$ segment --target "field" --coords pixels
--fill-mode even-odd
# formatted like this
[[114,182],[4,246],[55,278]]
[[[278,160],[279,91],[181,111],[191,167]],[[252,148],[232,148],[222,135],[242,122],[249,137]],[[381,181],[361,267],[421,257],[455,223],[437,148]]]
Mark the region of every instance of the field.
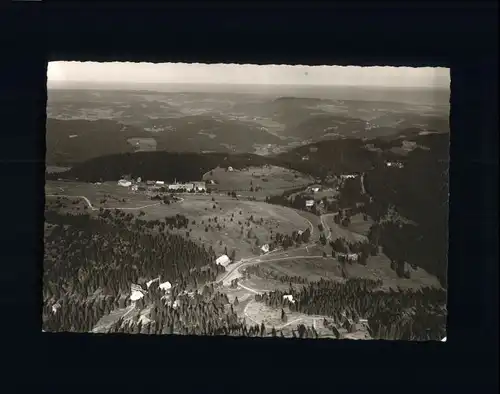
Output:
[[[334,240],[338,238],[344,238],[350,242],[361,242],[367,240],[366,236],[361,233],[354,232],[335,223],[333,219],[333,215],[329,215],[324,218],[324,223],[330,228],[331,234],[331,239]],[[358,221],[355,222],[358,223]]]
[[[287,321],[283,322],[281,319],[281,309],[274,309],[260,302],[256,302],[252,299],[246,302],[243,311],[243,315],[247,321],[247,323],[259,324],[263,323],[270,330],[273,326],[278,332],[282,332],[286,337],[291,336],[292,330],[296,330],[299,324],[303,324],[306,326],[314,326],[320,338],[333,337],[331,330],[323,326],[323,321],[326,316],[314,315],[309,315],[297,312],[292,312],[287,308],[283,308],[287,316]],[[341,332],[346,330],[340,329]]]
[[[289,234],[296,230],[304,230],[310,226],[308,221],[294,210],[284,207],[270,205],[262,202],[237,200],[226,195],[204,195],[182,194],[183,201],[167,205],[151,200],[144,194],[137,192],[132,192],[125,188],[112,183],[95,184],[72,182],[46,182],[46,195],[85,196],[97,210],[101,207],[109,209],[118,208],[125,209],[134,214],[144,213],[143,220],[163,220],[167,217],[179,214],[186,216],[189,220],[189,228],[180,230],[183,235],[190,230],[190,237],[208,246],[212,246],[217,254],[221,254],[227,249],[229,253],[236,249],[238,259],[255,255],[256,251],[256,240],[261,246],[270,242],[271,235],[277,232]],[[60,201],[66,204],[64,210],[82,211],[87,204],[81,198],[76,200],[60,197]],[[47,206],[55,207],[57,197],[47,197],[46,202]],[[253,216],[253,221],[248,220]],[[217,228],[218,223],[221,228]]]
[[[411,279],[399,278],[396,273],[390,266],[390,261],[385,255],[381,254],[382,255],[369,257],[366,266],[358,264],[345,264],[345,271],[347,278],[354,278],[379,279],[383,280],[382,288],[387,289],[390,287],[396,289],[398,286],[402,288],[416,288],[429,286],[434,287],[441,287],[436,277],[419,268],[411,270]],[[319,256],[315,257],[311,256],[299,258],[295,257],[277,259],[269,258],[258,266],[280,275],[296,276],[304,278],[310,281],[316,281],[321,279],[338,280],[343,280],[342,271],[342,267],[338,260],[333,258],[328,253],[328,257],[324,258]],[[267,289],[269,281],[276,282],[275,280],[262,278],[256,278],[252,275],[251,282],[255,282],[255,288],[265,290]],[[306,255],[306,253],[296,253],[292,253]],[[330,250],[328,246],[324,250]]]
[[[131,192],[129,189],[118,185],[114,182],[108,182],[100,184],[96,184],[79,182],[46,181],[45,190],[46,195],[83,196],[87,198],[95,208],[114,208],[137,209],[143,206],[155,204],[158,202],[150,200],[145,194]],[[104,203],[102,200],[106,200]]]
[[324,258],[322,257],[312,258],[292,258],[288,260],[266,262],[261,264],[260,267],[271,270],[281,275],[296,276],[302,277],[310,281],[317,281],[321,279],[339,280],[342,279],[342,270],[340,264],[337,260],[330,257]]
[[362,214],[356,214],[351,217],[351,222],[347,228],[350,231],[354,233],[366,236],[368,235],[370,228],[373,223],[373,221],[369,216],[367,221],[364,220]]
[[[309,227],[308,222],[293,210],[283,207],[276,207],[260,202],[236,200],[226,196],[183,195],[184,201],[176,204],[151,206],[143,209],[145,213],[143,219],[148,220],[163,219],[167,216],[173,216],[180,213],[185,216],[191,221],[188,227],[190,231],[190,237],[201,242],[206,245],[211,245],[218,254],[223,253],[226,247],[230,254],[232,250],[236,250],[238,259],[255,255],[255,243],[258,238],[259,245],[269,244],[271,235],[277,232],[289,234],[293,231],[300,229],[304,230]],[[219,223],[222,229],[216,229]],[[248,220],[253,215],[253,221]]]
[[153,138],[131,138],[126,141],[129,143],[138,151],[155,151],[157,146],[157,141]]
[[274,194],[280,193],[288,189],[305,186],[315,181],[314,179],[298,172],[275,166],[266,166],[262,167],[250,167],[246,169],[240,170],[227,171],[223,168],[216,168],[204,175],[203,180],[209,181],[213,180],[217,183],[211,186],[212,189],[222,191],[234,191],[236,192],[249,191],[251,187],[256,188],[260,188],[264,195],[268,195],[270,191]]

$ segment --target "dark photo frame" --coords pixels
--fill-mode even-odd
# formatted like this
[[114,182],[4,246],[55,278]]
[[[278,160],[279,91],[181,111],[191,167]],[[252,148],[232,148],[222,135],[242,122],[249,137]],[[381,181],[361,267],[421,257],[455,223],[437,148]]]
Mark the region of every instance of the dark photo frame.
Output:
[[[456,2],[401,5],[394,2],[349,3],[333,5],[312,3],[271,4],[187,2],[172,4],[133,2],[97,2],[43,2],[15,3],[3,17],[4,60],[2,90],[6,122],[1,162],[7,193],[1,193],[6,221],[2,231],[2,289],[7,292],[0,302],[4,307],[7,353],[16,372],[35,387],[51,382],[51,375],[56,369],[58,381],[75,385],[110,383],[119,372],[126,376],[131,360],[141,360],[145,372],[137,376],[151,375],[150,383],[165,375],[177,391],[198,384],[206,391],[217,390],[226,373],[210,372],[220,366],[257,370],[276,380],[294,384],[297,373],[307,385],[311,381],[329,391],[334,381],[349,375],[350,382],[364,381],[381,389],[410,386],[433,391],[460,389],[488,392],[495,390],[498,318],[497,189],[497,82],[496,7],[494,2]],[[43,239],[46,78],[47,62],[55,60],[132,61],[162,62],[167,61],[253,63],[421,66],[442,66],[451,68],[451,142],[448,295],[448,341],[444,343],[420,343],[373,341],[299,341],[220,338],[121,336],[40,333],[40,324]],[[248,378],[239,382],[236,374],[234,387],[246,386]],[[259,379],[252,378],[252,389],[261,390]],[[289,370],[276,374],[272,373],[284,365]]]

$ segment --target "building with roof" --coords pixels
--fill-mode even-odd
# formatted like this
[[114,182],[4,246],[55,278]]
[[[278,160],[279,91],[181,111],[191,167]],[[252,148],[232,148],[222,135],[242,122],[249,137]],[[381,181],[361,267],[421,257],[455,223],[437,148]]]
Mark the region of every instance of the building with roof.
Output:
[[168,281],[161,283],[159,286],[160,289],[164,291],[169,291],[172,287],[171,283]]
[[270,248],[269,244],[266,244],[264,245],[260,248],[263,253],[268,253],[270,249]]
[[403,163],[396,161],[387,161],[386,164],[387,167],[399,168],[403,168],[404,167]]
[[206,183],[204,182],[193,182],[193,187],[195,191],[205,191],[206,189]]
[[129,181],[124,179],[120,179],[118,182],[118,185],[124,187],[128,187],[132,185],[133,184]]
[[353,179],[357,177],[359,175],[357,174],[343,174],[339,176],[341,177],[340,178],[344,180],[347,179]]
[[131,293],[130,300],[132,301],[136,301],[144,297],[145,290],[139,285],[135,284],[131,284]]
[[283,300],[285,300],[285,299],[292,303],[295,303],[295,301],[293,297],[293,295],[283,295]]
[[305,205],[307,207],[313,207],[315,202],[314,200],[306,200]]
[[156,181],[155,184],[157,186],[164,186],[165,182],[163,181]]
[[230,264],[231,260],[230,259],[226,254],[222,255],[218,258],[216,260],[216,264],[225,267]]
[[52,306],[52,311],[54,314],[58,312],[57,311],[61,308],[61,305],[57,302],[53,305]]

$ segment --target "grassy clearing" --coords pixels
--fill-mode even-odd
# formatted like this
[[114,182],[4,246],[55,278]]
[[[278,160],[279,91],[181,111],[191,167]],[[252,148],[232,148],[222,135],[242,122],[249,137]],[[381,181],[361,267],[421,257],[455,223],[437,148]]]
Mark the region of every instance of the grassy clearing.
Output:
[[130,144],[138,151],[155,151],[157,146],[157,141],[153,138],[130,138],[126,141]]
[[355,277],[375,279],[381,279],[384,283],[382,287],[384,289],[392,288],[396,289],[398,286],[402,288],[415,289],[426,286],[441,288],[441,285],[436,277],[419,268],[415,270],[411,269],[411,279],[399,278],[394,270],[391,269],[389,258],[383,254],[380,255],[368,258],[367,265],[363,266],[358,264],[346,264],[346,270],[350,278],[351,277]]
[[314,181],[311,177],[305,175],[298,172],[275,166],[266,166],[262,167],[251,167],[241,170],[227,171],[223,168],[216,168],[204,175],[202,179],[208,181],[213,180],[218,184],[210,186],[214,189],[222,191],[249,191],[251,187],[255,188],[258,187],[268,194],[272,191],[275,193],[300,186],[309,184]]
[[344,238],[350,242],[362,242],[367,240],[367,237],[365,235],[350,231],[350,230],[339,225],[335,223],[332,216],[327,216],[324,220],[325,224],[331,229],[331,239],[334,240],[338,238]]
[[[403,278],[399,278],[396,273],[390,266],[390,261],[383,253],[382,255],[369,257],[366,266],[358,264],[345,264],[345,272],[348,278],[382,279],[383,283],[382,289],[395,288],[399,287],[404,288],[437,287],[441,287],[437,278],[421,269],[412,270],[410,279]],[[342,269],[342,265],[328,253],[328,258],[288,258],[281,260],[263,262],[259,265],[264,269],[268,269],[280,275],[297,276],[302,277],[310,281],[316,281],[321,279],[336,280],[343,281]],[[269,279],[262,279],[262,283],[258,280],[252,277],[252,281],[256,283],[255,288],[268,291],[265,283]],[[305,252],[301,251],[296,254]]]
[[[97,184],[78,182],[47,181],[45,187],[45,194],[55,194],[73,196],[84,196],[88,198],[94,207],[99,208],[134,208],[156,203],[158,201],[153,201],[143,194],[136,192],[132,192],[127,188],[120,186],[113,182],[108,182],[97,185]],[[104,202],[100,201],[107,200]]]
[[[183,196],[184,201],[174,204],[153,206],[142,209],[145,213],[143,219],[148,220],[163,219],[167,216],[173,216],[180,213],[189,219],[190,237],[207,245],[211,245],[218,254],[223,253],[226,247],[229,253],[236,249],[236,259],[255,255],[256,239],[262,245],[271,242],[271,235],[277,232],[284,233],[290,233],[295,230],[305,230],[308,226],[308,222],[294,211],[283,207],[276,207],[261,202],[239,201],[227,197],[215,196],[213,202],[211,196]],[[248,223],[248,219],[252,216],[255,221]],[[221,229],[217,230],[217,224],[221,225]],[[185,235],[186,229],[181,230]],[[251,236],[247,236],[250,230]]]
[[339,262],[335,259],[318,257],[317,259],[294,259],[262,263],[261,266],[274,271],[281,275],[296,276],[302,277],[310,281],[317,281],[321,279],[340,280],[342,277],[342,270]]
[[351,222],[349,226],[348,225],[348,230],[354,233],[355,233],[366,236],[368,235],[370,228],[373,223],[373,221],[369,216],[367,221],[364,220],[362,214],[356,214],[351,217]]

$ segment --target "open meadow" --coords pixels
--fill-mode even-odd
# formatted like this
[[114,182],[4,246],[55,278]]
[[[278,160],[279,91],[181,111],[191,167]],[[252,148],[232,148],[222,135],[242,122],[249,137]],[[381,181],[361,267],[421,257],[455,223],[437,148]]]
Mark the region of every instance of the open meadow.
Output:
[[271,192],[277,194],[289,189],[306,186],[314,182],[313,178],[299,172],[276,166],[265,166],[261,167],[249,167],[241,170],[235,169],[230,171],[225,168],[216,168],[204,174],[203,179],[208,182],[213,181],[216,183],[210,186],[212,189],[222,191],[233,191],[237,192],[254,190],[261,191],[268,194]]

